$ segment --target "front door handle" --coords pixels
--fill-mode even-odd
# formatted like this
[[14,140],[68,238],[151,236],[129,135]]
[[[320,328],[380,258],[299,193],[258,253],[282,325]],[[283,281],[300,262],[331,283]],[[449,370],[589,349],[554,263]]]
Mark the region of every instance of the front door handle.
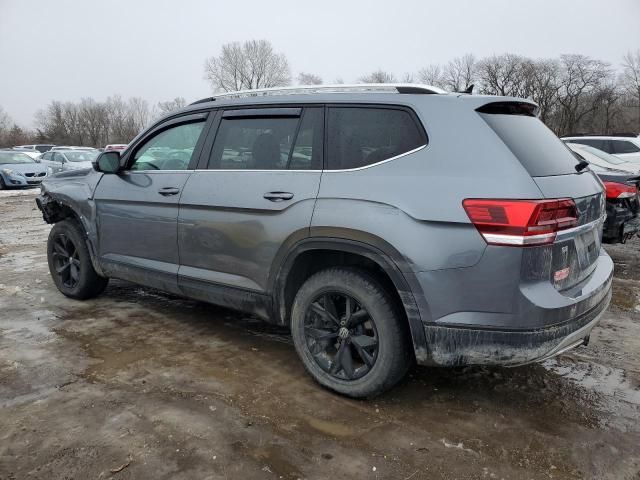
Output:
[[290,200],[294,197],[294,193],[277,191],[275,192],[268,192],[263,195],[264,198],[273,202],[279,202],[283,201]]
[[159,194],[165,196],[169,196],[178,194],[180,191],[180,189],[176,187],[164,187],[158,191]]

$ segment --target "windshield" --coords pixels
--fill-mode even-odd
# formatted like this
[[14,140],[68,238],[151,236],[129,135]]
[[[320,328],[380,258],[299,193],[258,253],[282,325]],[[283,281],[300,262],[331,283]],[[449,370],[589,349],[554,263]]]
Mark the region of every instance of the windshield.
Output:
[[37,163],[33,159],[24,153],[14,152],[0,151],[0,164],[24,164]]
[[581,145],[579,148],[584,150],[592,154],[609,163],[616,165],[626,163],[625,161],[603,151],[593,147],[585,145]]
[[65,157],[71,162],[90,162],[95,160],[97,156],[97,152],[87,151],[70,151],[68,152],[64,152]]

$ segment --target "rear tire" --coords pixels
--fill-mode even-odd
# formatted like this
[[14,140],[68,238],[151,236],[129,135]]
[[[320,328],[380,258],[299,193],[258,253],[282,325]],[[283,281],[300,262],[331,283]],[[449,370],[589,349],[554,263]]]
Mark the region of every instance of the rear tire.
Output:
[[100,277],[93,267],[84,234],[77,221],[69,218],[55,224],[51,230],[48,238],[47,249],[48,263],[51,276],[59,291],[68,297],[80,300],[92,298],[103,292],[108,283],[108,278]]
[[309,278],[300,288],[293,303],[291,326],[294,345],[306,369],[316,381],[325,387],[341,394],[357,398],[376,396],[391,388],[403,378],[411,364],[413,356],[406,323],[391,296],[376,279],[365,271],[353,268],[337,267],[320,271]]
[[4,177],[0,176],[0,190],[3,190],[7,188],[3,178]]

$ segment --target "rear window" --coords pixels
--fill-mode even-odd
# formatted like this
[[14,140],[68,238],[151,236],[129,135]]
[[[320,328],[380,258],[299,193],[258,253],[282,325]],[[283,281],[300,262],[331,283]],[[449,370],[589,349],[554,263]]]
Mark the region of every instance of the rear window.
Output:
[[410,151],[426,144],[427,140],[424,131],[419,127],[411,114],[406,110],[386,108],[352,107],[330,107],[328,115],[328,143],[327,168],[331,170],[358,168],[383,161]]
[[640,148],[633,143],[629,141],[615,140],[610,140],[612,147],[612,151],[611,153],[615,154],[619,154],[636,153],[640,151]]
[[500,114],[480,113],[481,116],[518,159],[531,176],[549,176],[571,174],[575,174],[576,159],[562,141],[535,116]]
[[577,143],[588,146],[610,153],[610,149],[608,145],[609,145],[607,141],[602,139],[584,139],[580,138],[578,139],[570,139],[569,141],[573,143]]

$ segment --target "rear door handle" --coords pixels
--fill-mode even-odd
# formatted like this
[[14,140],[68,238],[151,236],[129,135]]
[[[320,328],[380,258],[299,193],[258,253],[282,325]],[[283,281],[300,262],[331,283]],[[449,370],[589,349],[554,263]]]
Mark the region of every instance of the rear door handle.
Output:
[[165,196],[169,196],[178,194],[180,191],[180,189],[176,187],[164,187],[158,191],[159,194]]
[[263,195],[264,198],[273,202],[279,202],[283,201],[290,200],[294,197],[294,193],[277,191],[275,192],[268,192]]

